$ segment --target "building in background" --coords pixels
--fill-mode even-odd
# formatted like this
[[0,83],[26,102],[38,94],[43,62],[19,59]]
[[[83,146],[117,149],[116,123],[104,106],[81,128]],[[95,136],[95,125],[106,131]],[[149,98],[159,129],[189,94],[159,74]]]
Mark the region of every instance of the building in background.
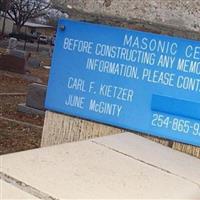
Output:
[[[26,22],[22,28],[21,27],[21,32],[29,34],[32,34],[37,36],[41,35],[45,35],[51,37],[53,36],[55,32],[55,28],[52,26],[41,24],[29,22]],[[13,32],[16,32],[16,25],[14,24],[13,28]]]
[[[5,23],[4,34],[8,35],[9,34],[13,32],[14,24],[14,22],[10,19],[6,17],[5,19]],[[2,32],[3,26],[4,17],[0,16],[0,32]]]
[[[54,35],[55,31],[55,27],[43,24],[28,22],[27,21],[21,29],[20,32],[30,34],[32,34],[37,36],[41,35],[45,35],[51,37]],[[16,26],[13,20],[8,17],[5,17],[5,21],[4,34],[9,35],[11,33],[16,32]],[[4,20],[3,12],[1,12],[0,17],[0,32],[2,32]]]

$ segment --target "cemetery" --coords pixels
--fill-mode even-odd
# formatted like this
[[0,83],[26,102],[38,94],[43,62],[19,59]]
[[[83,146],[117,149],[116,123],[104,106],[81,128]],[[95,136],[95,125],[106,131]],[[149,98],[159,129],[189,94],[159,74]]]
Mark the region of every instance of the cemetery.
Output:
[[[5,132],[1,137],[1,141],[0,150],[1,154],[14,152],[24,150],[31,148],[39,147],[40,143],[43,123],[44,117],[44,109],[41,108],[44,100],[44,95],[45,89],[43,85],[47,83],[49,70],[42,67],[50,65],[50,58],[48,55],[48,48],[46,51],[45,55],[38,55],[38,53],[34,51],[31,52],[32,55],[27,59],[24,54],[24,51],[15,46],[15,49],[9,50],[3,46],[1,49],[1,68],[0,72],[1,82],[0,86],[1,90],[1,95],[0,99],[1,105],[1,121],[0,119],[1,127],[1,132]],[[40,102],[38,102],[38,98],[40,98]],[[32,99],[37,97],[37,100]],[[39,89],[37,91],[37,84]],[[7,59],[7,62],[4,60]]]
[[[31,0],[28,8],[33,6],[30,15],[34,19],[48,14],[43,11],[55,9],[68,14],[56,21],[56,37],[54,43],[50,42],[40,43],[40,36],[32,44],[29,40],[22,41],[6,33],[2,34],[0,38],[0,200],[31,199],[59,200],[64,199],[176,199],[200,200],[200,114],[199,91],[200,25],[199,21],[200,13],[200,3],[196,0],[191,2],[154,0],[126,0],[122,1],[108,0],[74,0],[66,1],[62,0],[40,1],[36,0],[34,5]],[[1,1],[0,8],[4,17],[9,16],[13,21],[16,30],[28,31],[10,14],[15,8],[12,3],[18,0]],[[45,27],[53,30],[51,25],[37,25],[38,29]],[[37,23],[26,21],[30,30]],[[37,3],[39,7],[33,7]]]

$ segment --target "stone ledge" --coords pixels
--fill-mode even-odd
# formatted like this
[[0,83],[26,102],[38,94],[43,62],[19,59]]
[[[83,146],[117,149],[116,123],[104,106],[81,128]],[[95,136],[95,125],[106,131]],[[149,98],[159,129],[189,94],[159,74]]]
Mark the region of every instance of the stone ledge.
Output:
[[148,199],[191,199],[189,200],[199,199],[200,193],[200,187],[199,183],[200,177],[200,160],[147,140],[131,133],[125,133],[117,135],[86,141],[60,145],[23,152],[6,155],[0,157],[3,163],[2,172],[28,185],[54,197],[59,199],[86,198],[94,199],[98,198],[105,199],[111,198],[115,199],[124,198],[139,199],[143,198]]

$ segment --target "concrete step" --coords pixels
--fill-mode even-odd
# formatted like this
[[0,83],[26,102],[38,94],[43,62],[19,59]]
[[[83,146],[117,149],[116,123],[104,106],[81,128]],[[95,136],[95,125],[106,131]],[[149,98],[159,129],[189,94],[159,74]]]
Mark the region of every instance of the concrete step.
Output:
[[[109,136],[92,140],[65,144],[1,156],[2,164],[1,168],[3,180],[7,176],[15,180],[19,180],[23,183],[52,198],[58,199],[85,198],[94,199],[98,198],[103,199],[120,199],[118,198],[145,199],[200,199],[200,160],[145,139],[145,138],[129,133],[125,133],[117,135]],[[37,197],[37,191],[34,195]]]

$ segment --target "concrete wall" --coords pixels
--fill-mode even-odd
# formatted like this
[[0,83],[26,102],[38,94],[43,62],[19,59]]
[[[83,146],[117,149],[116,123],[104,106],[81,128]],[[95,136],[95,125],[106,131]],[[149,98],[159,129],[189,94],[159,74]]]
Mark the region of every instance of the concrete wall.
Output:
[[163,24],[173,26],[179,28],[195,31],[200,31],[200,0],[53,0],[56,6],[68,12],[72,18],[81,18],[79,19],[88,18],[96,18],[106,16],[117,18],[122,18],[131,21],[139,20],[148,22],[153,23]]
[[[11,33],[13,30],[14,22],[12,20],[8,19],[6,19],[5,24],[5,26],[4,33],[7,34]],[[0,31],[2,31],[3,23],[4,18],[2,17],[0,17]]]

